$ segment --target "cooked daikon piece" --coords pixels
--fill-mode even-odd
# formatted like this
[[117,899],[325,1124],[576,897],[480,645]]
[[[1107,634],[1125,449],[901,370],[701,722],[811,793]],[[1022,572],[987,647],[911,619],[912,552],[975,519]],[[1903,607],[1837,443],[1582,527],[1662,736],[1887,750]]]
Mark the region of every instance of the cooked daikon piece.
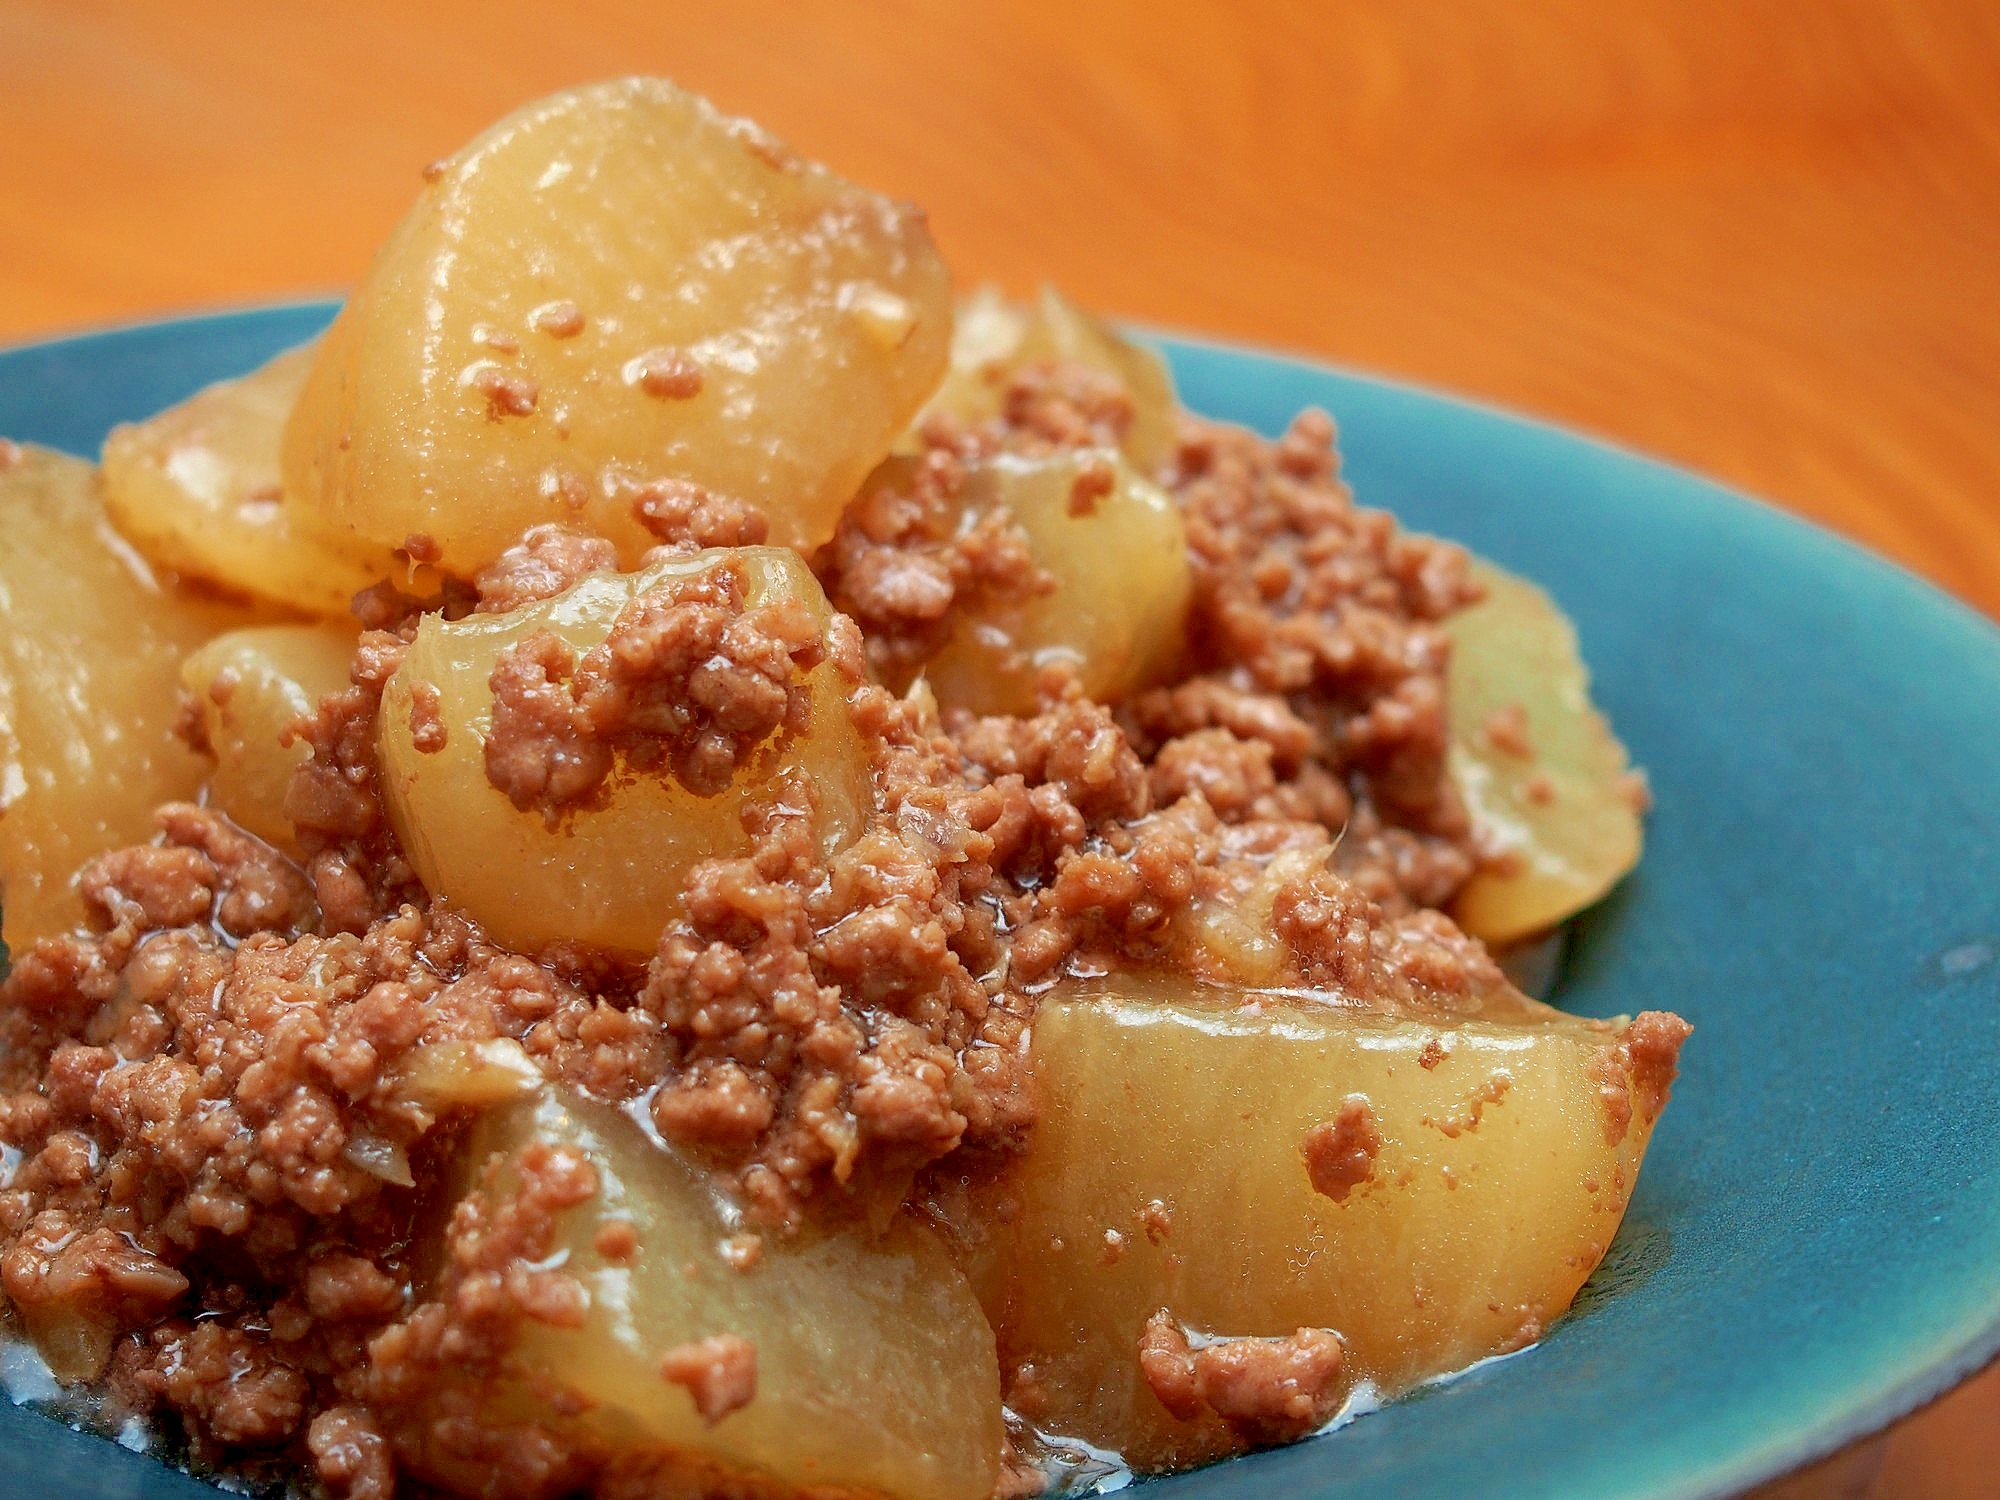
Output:
[[[576,1405],[548,1397],[562,1391],[590,1404],[576,1424],[614,1451],[663,1450],[804,1489],[822,1487],[918,1500],[990,1500],[1003,1436],[993,1335],[970,1288],[931,1231],[900,1214],[878,1235],[861,1223],[811,1227],[789,1236],[748,1234],[723,1185],[692,1157],[652,1135],[631,1114],[553,1089],[536,1100],[482,1115],[467,1144],[466,1161],[501,1163],[478,1191],[504,1195],[521,1151],[553,1148],[577,1153],[594,1169],[597,1192],[560,1215],[548,1264],[579,1283],[589,1303],[572,1327],[529,1322],[510,1362],[528,1378],[527,1408],[541,1417]],[[502,1381],[484,1392],[501,1414],[515,1393]]]
[[1453,652],[1447,679],[1451,773],[1485,839],[1503,854],[1473,876],[1454,901],[1452,915],[1470,932],[1496,944],[1545,931],[1598,900],[1636,864],[1641,850],[1644,785],[1631,771],[1625,750],[1589,697],[1589,680],[1571,622],[1540,588],[1483,562],[1476,567],[1487,597],[1446,621]]
[[[588,711],[570,689],[592,652],[624,661],[647,627],[631,613],[728,570],[742,610],[796,609],[820,643],[833,616],[817,581],[794,551],[761,547],[711,550],[661,562],[637,574],[593,573],[556,597],[503,613],[478,614],[456,621],[428,615],[382,700],[379,739],[387,806],[404,849],[430,891],[466,909],[500,942],[529,952],[564,939],[630,954],[647,954],[680,904],[690,869],[701,860],[748,851],[744,815],[779,800],[811,805],[823,848],[839,848],[856,833],[870,803],[869,757],[846,709],[844,680],[830,659],[791,674],[782,690],[799,695],[804,722],[775,729],[711,782],[676,764],[636,767],[579,731],[524,724],[546,709],[567,727]],[[535,676],[514,701],[525,736],[496,735],[496,674],[508,663]],[[565,787],[596,756],[595,780],[565,806]],[[623,618],[635,631],[610,641]]]
[[1023,368],[1043,361],[1062,361],[1091,367],[1114,381],[1131,401],[1132,415],[1121,441],[1123,451],[1142,475],[1155,476],[1174,452],[1179,407],[1167,366],[1156,352],[1129,341],[1049,287],[1026,306],[1011,305],[992,287],[983,287],[960,302],[952,343],[949,372],[927,407],[975,422],[999,414],[1008,380]]
[[284,439],[286,491],[322,519],[392,547],[415,535],[446,569],[469,577],[537,522],[566,521],[618,541],[630,566],[651,540],[629,512],[632,486],[655,479],[683,479],[763,509],[772,542],[808,551],[831,536],[840,510],[937,383],[948,359],[949,277],[918,211],[850,184],[664,80],[629,79],[568,90],[517,111],[439,167],[327,335]]
[[345,616],[354,593],[398,572],[398,562],[389,550],[315,523],[308,512],[281,504],[279,441],[314,355],[309,345],[284,352],[250,375],[213,384],[184,402],[140,423],[115,427],[103,447],[104,504],[118,528],[155,564],[282,607],[330,617]]
[[1338,1338],[1341,1357],[1318,1362],[1322,1416],[1362,1379],[1387,1393],[1538,1339],[1601,1259],[1626,1210],[1686,1026],[1659,1013],[1616,1026],[1573,1018],[1513,996],[1481,1018],[1395,1019],[1329,1001],[1204,987],[1179,976],[1122,976],[1067,986],[1046,1000],[1033,1029],[1034,1086],[1040,1114],[1032,1146],[1004,1191],[1016,1204],[1004,1306],[989,1306],[1016,1377],[1014,1403],[1037,1426],[1115,1449],[1143,1471],[1234,1451],[1259,1430],[1238,1403],[1234,1427],[1200,1401],[1186,1420],[1169,1412],[1138,1358],[1143,1335],[1173,1369],[1175,1340],[1275,1339],[1320,1329]]
[[9,948],[74,928],[85,918],[74,877],[95,855],[151,838],[158,804],[193,797],[207,772],[206,762],[173,732],[180,708],[179,664],[186,654],[220,631],[249,623],[252,614],[156,575],[105,516],[94,465],[51,451],[0,444],[0,709],[0,901]]
[[973,598],[959,605],[953,634],[923,669],[940,701],[982,713],[1027,713],[1035,707],[1037,677],[1046,666],[1067,663],[1090,698],[1113,702],[1163,676],[1183,654],[1191,575],[1184,522],[1172,500],[1113,451],[1086,449],[1036,456],[1000,454],[974,466],[967,481],[967,525],[1003,506],[1026,535],[1033,563],[1048,575],[1048,591],[997,602]]
[[308,746],[289,735],[294,722],[312,711],[322,697],[347,687],[355,640],[353,631],[329,625],[282,624],[229,632],[210,641],[183,662],[180,679],[192,697],[215,767],[209,778],[210,801],[238,825],[278,848],[297,853],[295,831],[283,807],[293,771],[309,756]]

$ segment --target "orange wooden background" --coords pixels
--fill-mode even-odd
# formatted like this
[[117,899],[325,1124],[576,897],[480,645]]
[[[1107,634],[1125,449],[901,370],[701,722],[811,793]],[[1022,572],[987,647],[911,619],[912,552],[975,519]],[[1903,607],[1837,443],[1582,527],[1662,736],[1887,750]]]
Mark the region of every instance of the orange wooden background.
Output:
[[[522,100],[566,83],[624,72],[667,72],[853,176],[924,204],[959,275],[1024,291],[1045,278],[1109,313],[1323,354],[1551,416],[1710,473],[1832,525],[2000,614],[2000,4],[1985,0],[1048,0],[707,0],[256,0],[0,0],[0,342],[142,314],[336,289],[351,281],[413,193],[419,168]],[[1989,1376],[1848,1468],[1873,1500],[1994,1494],[2000,1473],[2000,1376]]]

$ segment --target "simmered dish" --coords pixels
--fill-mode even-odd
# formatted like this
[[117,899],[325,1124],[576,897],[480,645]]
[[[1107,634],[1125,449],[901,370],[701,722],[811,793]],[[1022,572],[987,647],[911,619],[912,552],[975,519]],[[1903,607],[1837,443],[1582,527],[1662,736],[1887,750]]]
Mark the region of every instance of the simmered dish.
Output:
[[1087,1483],[1112,1463],[1156,1473],[1303,1437],[1425,1380],[1540,1339],[1605,1253],[1631,1195],[1689,1027],[1672,1014],[1580,1020],[1517,990],[1501,963],[1601,896],[1638,858],[1645,787],[1589,698],[1574,632],[1536,587],[1354,503],[1320,412],[1270,439],[1182,412],[1163,363],[1051,292],[1023,305],[954,290],[920,213],[855,186],[669,83],[626,79],[531,104],[442,163],[325,336],[108,439],[101,465],[0,443],[0,875],[11,970],[0,987],[0,1272],[17,1342],[95,1423],[190,1467],[336,1498],[834,1494],[977,1500]]

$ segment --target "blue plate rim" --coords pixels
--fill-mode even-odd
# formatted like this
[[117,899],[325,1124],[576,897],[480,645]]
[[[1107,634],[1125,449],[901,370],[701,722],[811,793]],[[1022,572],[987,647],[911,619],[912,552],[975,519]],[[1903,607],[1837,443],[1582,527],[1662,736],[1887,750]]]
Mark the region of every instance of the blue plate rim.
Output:
[[[1838,558],[1842,565],[1894,580],[2000,649],[2000,623],[1935,582],[1819,522],[1795,513],[1777,502],[1600,435],[1481,398],[1299,351],[1145,323],[1124,323],[1127,332],[1163,348],[1213,353],[1311,373],[1325,373],[1534,431],[1700,487],[1712,499],[1746,509],[1775,530],[1788,532]],[[1653,1492],[1654,1500],[1724,1500],[1807,1468],[1923,1409],[2000,1360],[2000,1311],[1931,1358],[1919,1371],[1894,1382],[1855,1408],[1775,1444],[1748,1445],[1739,1458],[1705,1475]],[[164,337],[271,315],[337,312],[341,297],[323,295],[276,298],[87,326],[0,344],[0,359],[25,354],[88,353],[93,346],[138,334]]]

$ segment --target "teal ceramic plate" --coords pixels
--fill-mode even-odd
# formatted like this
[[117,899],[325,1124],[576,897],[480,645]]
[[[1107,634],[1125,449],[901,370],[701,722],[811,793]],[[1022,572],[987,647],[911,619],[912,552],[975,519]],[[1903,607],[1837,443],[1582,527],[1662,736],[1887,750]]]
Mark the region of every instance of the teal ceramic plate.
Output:
[[[1360,497],[1541,580],[1577,621],[1602,701],[1651,778],[1658,804],[1642,868],[1579,928],[1558,1002],[1595,1016],[1671,1006],[1699,1026],[1623,1233],[1577,1308],[1539,1347],[1409,1399],[1327,1437],[1151,1485],[1163,1500],[1264,1496],[1659,1500],[1731,1494],[1887,1423],[1982,1364],[2000,1345],[2000,631],[1928,587],[1835,539],[1699,479],[1559,431],[1440,397],[1263,354],[1167,340],[1187,405],[1274,432],[1302,405],[1320,404],[1339,419],[1349,475]],[[145,415],[318,330],[331,309],[312,305],[157,324],[0,353],[0,433],[91,454],[112,422]],[[0,1402],[0,1493],[131,1498],[211,1493],[141,1457]]]

